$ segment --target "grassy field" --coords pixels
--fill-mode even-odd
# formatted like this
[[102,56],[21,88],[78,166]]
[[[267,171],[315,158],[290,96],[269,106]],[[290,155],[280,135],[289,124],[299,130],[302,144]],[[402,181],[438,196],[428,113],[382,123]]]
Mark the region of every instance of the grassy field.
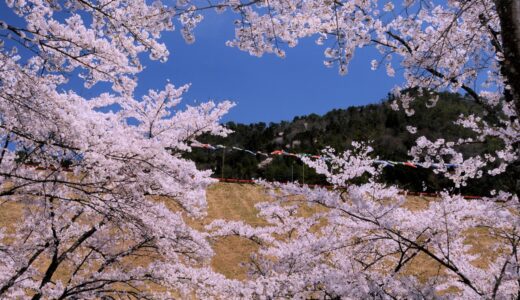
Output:
[[[214,219],[241,220],[253,226],[260,226],[266,223],[256,217],[257,211],[254,206],[257,202],[262,202],[268,199],[264,191],[258,186],[249,184],[219,183],[212,186],[208,191],[208,216],[200,223],[207,224]],[[246,270],[239,264],[247,261],[249,254],[257,248],[253,242],[235,237],[229,237],[215,244],[216,254],[212,261],[212,268],[230,278],[243,279],[247,276]],[[476,266],[485,268],[489,259],[496,255],[491,247],[495,241],[486,234],[485,229],[475,228],[467,233],[467,242],[471,247],[471,252],[479,254],[479,258],[472,262]],[[404,271],[405,273],[417,276],[420,280],[424,280],[438,273],[443,271],[439,264],[424,255],[418,254]],[[430,201],[435,201],[435,198],[414,196],[408,196],[405,206],[412,210],[420,210],[425,209]]]
[[[254,206],[256,203],[265,201],[267,197],[263,190],[257,186],[251,184],[217,183],[208,189],[208,216],[202,221],[207,224],[215,219],[240,220],[254,226],[259,226],[266,225],[266,222],[256,216],[257,212]],[[215,243],[214,247],[216,254],[212,260],[212,268],[230,278],[241,279],[246,279],[247,270],[240,264],[247,261],[250,253],[257,249],[257,245],[251,241],[236,237],[228,237]]]
[[[252,184],[218,183],[209,188],[207,195],[208,199],[208,216],[201,220],[193,220],[189,222],[198,229],[216,219],[241,220],[253,226],[262,226],[267,224],[256,216],[258,212],[255,207],[256,203],[267,201],[268,197],[261,187]],[[235,237],[226,237],[213,244],[216,254],[213,258],[211,264],[214,270],[230,278],[237,279],[246,279],[247,271],[241,263],[247,262],[250,254],[256,250],[258,246],[251,241]],[[473,251],[481,256],[473,263],[484,268],[488,259],[494,255],[490,247],[494,241],[488,237],[483,230],[476,229],[468,233],[467,243],[471,245]],[[442,268],[431,259],[422,255],[417,255],[408,268],[404,272],[415,275],[421,280],[425,280],[438,272],[442,272]],[[20,206],[3,202],[0,206],[0,227],[11,227],[10,224],[16,224],[22,216]],[[418,197],[409,197],[405,205],[413,210],[420,210],[427,207],[429,201],[435,201],[434,198]]]

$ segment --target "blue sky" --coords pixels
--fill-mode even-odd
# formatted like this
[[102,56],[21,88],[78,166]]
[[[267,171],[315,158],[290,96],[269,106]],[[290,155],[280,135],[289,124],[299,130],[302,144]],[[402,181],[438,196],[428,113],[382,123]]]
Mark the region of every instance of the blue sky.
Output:
[[191,82],[192,86],[185,98],[189,103],[211,99],[219,100],[228,99],[235,101],[238,105],[225,117],[225,121],[233,121],[246,123],[263,121],[267,122],[285,120],[290,120],[295,116],[313,113],[322,114],[334,108],[343,108],[353,105],[360,105],[378,101],[386,96],[390,89],[399,82],[397,78],[388,78],[383,70],[371,71],[370,66],[371,58],[378,58],[374,50],[362,50],[357,52],[346,76],[340,76],[336,67],[327,69],[323,64],[324,47],[316,45],[313,38],[303,40],[297,47],[288,49],[286,58],[282,59],[268,53],[260,58],[252,56],[235,48],[225,47],[225,41],[232,38],[234,30],[231,17],[211,14],[199,26],[195,32],[196,42],[190,45],[186,44],[178,32],[166,34],[164,39],[169,46],[171,55],[167,63],[152,62],[140,76],[140,88],[158,87],[167,77],[176,85]]
[[[161,89],[166,84],[168,79],[177,86],[187,83],[192,83],[190,90],[184,97],[185,103],[192,104],[212,99],[217,101],[226,99],[234,101],[238,105],[222,120],[245,123],[258,122],[276,122],[282,120],[291,120],[296,116],[314,113],[323,114],[332,109],[377,102],[385,96],[393,86],[399,83],[399,78],[388,78],[383,69],[375,71],[370,70],[370,60],[379,56],[373,49],[359,50],[349,66],[349,73],[345,76],[340,76],[336,67],[327,69],[323,64],[323,55],[324,47],[316,45],[313,38],[302,40],[296,48],[287,49],[287,55],[284,60],[273,55],[265,55],[260,58],[252,56],[235,48],[225,47],[225,41],[233,37],[233,16],[228,14],[220,15],[210,12],[195,31],[196,43],[187,45],[178,31],[165,33],[162,40],[167,44],[171,54],[167,63],[145,60],[146,69],[140,74],[137,95],[145,93],[149,89]],[[4,2],[0,0],[0,18],[10,22],[15,21]],[[90,91],[77,84],[75,91],[86,97],[95,95],[100,91],[95,87]]]

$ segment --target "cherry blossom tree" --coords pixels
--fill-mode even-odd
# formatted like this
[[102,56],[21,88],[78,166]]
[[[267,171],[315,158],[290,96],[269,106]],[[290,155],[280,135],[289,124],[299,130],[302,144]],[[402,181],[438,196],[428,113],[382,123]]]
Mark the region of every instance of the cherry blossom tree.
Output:
[[[235,222],[214,221],[209,227],[215,238],[237,235],[255,242],[261,247],[250,258],[250,279],[245,288],[253,295],[275,298],[360,299],[459,298],[470,299],[483,298],[504,299],[517,297],[519,291],[518,236],[517,224],[518,200],[516,195],[502,193],[497,196],[480,200],[466,200],[461,196],[447,191],[442,193],[440,199],[429,201],[422,200],[414,205],[396,188],[375,182],[382,169],[374,166],[368,146],[356,143],[354,149],[338,155],[331,149],[324,151],[328,162],[307,160],[308,165],[325,175],[334,188],[311,188],[294,184],[276,184],[261,182],[269,190],[272,201],[261,203],[256,206],[269,225],[258,228]],[[351,184],[352,180],[369,173],[371,179],[362,184]],[[311,216],[302,213],[303,206],[310,206]],[[489,245],[478,244],[479,239],[489,240]]]
[[[257,206],[270,225],[256,229],[241,222],[217,221],[209,226],[212,239],[228,235],[244,236],[260,245],[260,250],[251,256],[250,280],[235,283],[212,271],[206,264],[212,253],[207,234],[187,226],[185,216],[203,216],[205,188],[212,182],[207,171],[198,171],[193,163],[182,158],[180,153],[190,150],[188,142],[202,133],[225,135],[229,132],[217,123],[220,117],[233,105],[229,102],[204,104],[181,111],[177,107],[186,86],[176,88],[168,83],[163,91],[152,91],[138,100],[133,96],[145,52],[154,60],[166,60],[169,53],[160,36],[178,25],[187,42],[194,42],[193,30],[206,10],[230,10],[238,14],[234,38],[227,44],[258,56],[272,52],[282,57],[303,38],[317,37],[317,43],[325,45],[325,66],[335,66],[345,75],[357,48],[374,47],[381,53],[372,63],[372,68],[384,68],[389,76],[403,75],[404,83],[394,89],[394,107],[413,115],[412,89],[431,96],[430,106],[436,104],[435,90],[464,91],[488,113],[483,117],[467,115],[453,121],[475,132],[476,138],[451,141],[420,138],[409,152],[415,163],[428,167],[436,163],[436,171],[452,179],[456,187],[471,183],[471,179],[510,172],[518,167],[520,91],[520,4],[514,0],[450,0],[443,2],[412,0],[382,2],[374,0],[264,0],[178,1],[174,3],[139,1],[64,1],[6,1],[21,22],[0,21],[0,133],[3,148],[0,155],[1,198],[3,205],[13,205],[24,210],[21,222],[0,230],[0,298],[69,298],[164,298],[196,290],[199,297],[276,298],[515,298],[520,295],[520,268],[518,250],[518,184],[496,191],[479,201],[467,201],[453,189],[444,190],[440,198],[415,210],[395,187],[377,183],[381,168],[375,167],[370,147],[359,142],[341,155],[330,149],[323,150],[328,160],[304,161],[328,178],[334,190],[265,183],[273,200]],[[80,78],[88,88],[107,81],[113,87],[87,100],[66,85],[71,77]],[[501,148],[494,152],[465,157],[459,149],[466,144],[499,140]],[[472,252],[471,234],[494,241],[487,251]],[[414,273],[413,265],[432,262],[437,271],[422,277]],[[300,207],[313,204],[313,214],[301,215]],[[458,164],[454,172],[445,167],[445,163]],[[409,132],[417,132],[411,123]]]
[[[165,298],[197,292],[202,299],[210,293],[222,294],[217,283],[220,277],[207,266],[213,253],[205,234],[187,225],[185,219],[203,216],[206,208],[205,189],[213,182],[208,171],[198,171],[193,162],[182,158],[182,153],[190,150],[189,142],[201,134],[226,135],[229,131],[219,124],[219,119],[234,105],[228,101],[217,104],[210,102],[184,109],[178,107],[187,86],[176,87],[168,83],[162,91],[151,90],[139,100],[134,97],[138,73],[143,69],[140,55],[147,52],[152,60],[165,60],[169,53],[159,39],[162,32],[172,30],[176,11],[157,2],[135,1],[37,1],[6,1],[19,20],[10,22],[0,20],[0,135],[3,144],[0,156],[0,208],[14,214],[21,210],[21,217],[13,224],[3,224],[0,228],[0,298],[64,299]],[[80,78],[87,88],[103,82],[112,84],[112,89],[97,88],[100,94],[88,99],[77,94],[68,84],[70,78]],[[188,30],[196,18],[184,17],[179,22]]]
[[[422,203],[420,208],[415,207],[393,187],[377,183],[382,169],[374,167],[374,158],[368,145],[353,143],[353,149],[338,155],[331,149],[323,150],[326,159],[315,161],[303,157],[305,163],[327,177],[333,189],[303,187],[293,184],[283,185],[262,183],[271,191],[271,201],[256,206],[269,225],[258,229],[239,222],[216,221],[209,227],[215,238],[237,234],[260,245],[260,250],[251,256],[249,290],[253,295],[276,298],[362,299],[366,298],[389,299],[429,298],[500,299],[519,298],[520,288],[518,194],[520,187],[518,177],[520,134],[520,85],[520,4],[516,1],[413,1],[332,0],[328,1],[256,1],[245,4],[235,1],[223,2],[241,15],[236,24],[236,37],[227,44],[259,56],[265,53],[274,53],[283,57],[287,48],[295,46],[301,38],[317,37],[317,43],[325,46],[325,66],[338,66],[340,74],[345,74],[357,48],[375,47],[381,55],[372,61],[373,70],[383,66],[388,76],[396,76],[398,66],[405,82],[395,88],[393,107],[413,115],[413,92],[431,96],[429,106],[434,106],[438,100],[434,91],[448,90],[465,93],[485,111],[484,116],[462,115],[454,122],[474,132],[475,137],[448,141],[444,139],[432,140],[420,136],[409,152],[414,163],[429,167],[453,181],[455,188],[446,188],[436,200]],[[471,183],[471,179],[485,177],[491,180],[498,174],[513,176],[513,183],[478,200],[466,200],[458,192],[458,188]],[[498,140],[501,149],[465,157],[459,149],[470,143],[484,143]],[[309,216],[300,211],[307,205],[312,205],[314,213]],[[479,239],[491,241],[486,247],[478,243]],[[417,129],[410,123],[409,132],[416,135]],[[449,164],[458,166],[449,170]]]
[[[222,1],[214,6],[221,10],[229,8],[241,15],[236,22],[235,38],[227,44],[258,56],[268,52],[284,57],[287,47],[295,47],[302,38],[317,37],[316,44],[325,45],[326,66],[338,66],[340,74],[348,73],[348,65],[358,48],[374,47],[382,54],[371,62],[373,70],[383,66],[389,76],[396,76],[395,68],[399,66],[404,80],[403,84],[394,88],[395,101],[393,108],[402,108],[410,115],[414,113],[411,104],[413,97],[405,91],[418,89],[420,93],[431,95],[430,105],[435,105],[438,100],[433,91],[446,89],[456,92],[464,92],[487,111],[488,117],[484,119],[473,116],[464,116],[458,121],[460,125],[477,131],[479,142],[488,138],[497,138],[504,142],[503,150],[488,157],[476,157],[464,165],[474,171],[463,170],[480,176],[477,170],[483,165],[495,164],[497,156],[505,163],[496,169],[493,174],[504,172],[506,163],[518,168],[517,163],[512,163],[517,159],[519,125],[517,116],[520,109],[519,57],[520,49],[520,9],[517,1],[486,0],[478,1],[450,0],[439,4],[435,1],[413,0],[380,2],[373,0],[325,1]],[[476,142],[475,140],[460,140],[446,145],[446,141],[430,141],[429,143],[442,143],[447,152],[459,153],[453,146]],[[418,147],[423,149],[426,144],[424,140]],[[459,156],[454,162],[463,163]]]

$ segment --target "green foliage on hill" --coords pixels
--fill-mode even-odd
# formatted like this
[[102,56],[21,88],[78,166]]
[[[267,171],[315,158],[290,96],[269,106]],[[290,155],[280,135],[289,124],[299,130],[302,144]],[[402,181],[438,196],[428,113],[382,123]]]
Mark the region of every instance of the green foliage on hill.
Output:
[[[235,132],[226,138],[211,137],[207,136],[198,141],[205,143],[220,144],[230,147],[234,146],[255,151],[270,152],[277,150],[284,150],[288,152],[299,153],[319,154],[321,149],[329,145],[339,151],[349,148],[352,141],[363,141],[370,142],[376,155],[381,159],[399,161],[406,161],[410,159],[407,152],[419,136],[425,136],[431,139],[443,138],[447,140],[456,140],[462,137],[471,137],[472,132],[452,123],[460,114],[473,114],[485,116],[483,108],[463,95],[448,93],[441,93],[436,106],[432,108],[425,106],[430,98],[417,97],[412,107],[415,111],[414,115],[408,116],[401,110],[396,112],[390,107],[391,97],[377,104],[339,109],[335,109],[322,116],[314,114],[296,117],[290,122],[270,123],[238,124],[232,122],[225,124]],[[266,158],[260,155],[254,156],[243,151],[226,150],[224,161],[224,170],[222,170],[222,158],[223,150],[194,149],[188,156],[197,162],[200,168],[213,169],[215,177],[240,178],[240,179],[263,178],[270,180],[287,181],[305,179],[305,183],[324,183],[324,179],[307,168],[296,158],[286,156],[273,158],[272,162],[262,169],[257,165]],[[406,189],[417,191],[436,191],[451,187],[449,182],[427,169],[415,169],[403,166],[397,166],[392,168],[385,168],[384,175],[386,182],[397,184]],[[506,177],[498,177],[488,181],[482,180],[461,192],[487,195],[494,186],[508,184]],[[467,156],[498,149],[498,144],[493,141],[466,145],[462,150]],[[417,129],[417,134],[411,134],[406,130],[406,125],[414,125]]]

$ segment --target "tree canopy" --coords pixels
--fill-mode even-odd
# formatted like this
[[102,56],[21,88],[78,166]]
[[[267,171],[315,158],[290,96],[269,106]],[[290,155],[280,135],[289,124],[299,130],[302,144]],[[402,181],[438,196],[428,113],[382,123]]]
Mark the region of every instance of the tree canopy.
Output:
[[[520,134],[520,2],[515,0],[448,0],[441,3],[427,0],[380,1],[374,0],[179,0],[170,2],[137,0],[6,0],[7,7],[16,15],[16,21],[0,20],[0,203],[23,207],[23,218],[11,228],[0,228],[0,298],[63,299],[172,298],[179,294],[204,298],[259,298],[386,299],[435,298],[494,299],[519,298],[520,292],[518,175]],[[218,121],[234,104],[209,102],[182,110],[177,108],[187,87],[165,83],[165,88],[136,99],[137,75],[145,68],[144,55],[159,62],[168,58],[167,32],[178,29],[188,43],[195,41],[193,30],[212,10],[235,13],[235,36],[226,44],[257,56],[272,53],[284,58],[287,48],[296,46],[302,38],[315,38],[318,46],[323,45],[326,66],[335,67],[345,76],[358,48],[373,47],[379,52],[372,62],[372,69],[384,68],[388,76],[396,76],[396,68],[402,69],[403,81],[391,91],[390,109],[403,111],[409,124],[401,124],[401,116],[388,112],[388,125],[405,128],[418,137],[403,149],[379,149],[383,151],[405,151],[417,164],[442,166],[435,171],[451,183],[438,198],[418,210],[408,207],[397,186],[382,180],[383,168],[375,164],[374,147],[363,140],[378,131],[375,112],[372,126],[360,122],[353,113],[331,112],[330,132],[341,131],[343,124],[356,128],[357,134],[344,153],[327,146],[322,151],[323,160],[304,159],[305,164],[326,178],[332,189],[261,182],[271,193],[267,201],[256,206],[268,225],[256,228],[241,221],[218,220],[201,229],[187,221],[204,215],[206,207],[205,190],[212,182],[210,170],[199,170],[193,161],[183,156],[193,140],[204,134],[225,136],[231,132]],[[232,280],[213,271],[208,264],[213,254],[212,241],[232,235],[253,241],[260,249],[251,255],[247,281]],[[417,117],[416,99],[424,99],[424,106],[434,109],[445,91],[465,94],[479,109],[466,106],[451,122],[465,129],[453,131],[445,124]],[[511,183],[489,191],[489,196],[477,201],[465,200],[459,190],[482,179],[494,182],[498,176],[510,177]],[[474,232],[493,240],[486,266],[474,263],[485,252],[474,253],[466,240]],[[439,268],[424,281],[406,271],[410,263],[425,258]],[[92,97],[83,97],[68,84],[73,77],[86,87],[101,86]],[[422,132],[424,123],[439,126],[428,136]],[[464,99],[456,99],[448,106],[452,112]],[[302,215],[303,205],[316,209]],[[330,140],[331,145],[341,147],[342,140]],[[313,137],[297,137],[321,145]],[[489,145],[473,152],[473,144]],[[308,116],[319,126],[319,116]],[[351,108],[360,112],[371,108]]]

